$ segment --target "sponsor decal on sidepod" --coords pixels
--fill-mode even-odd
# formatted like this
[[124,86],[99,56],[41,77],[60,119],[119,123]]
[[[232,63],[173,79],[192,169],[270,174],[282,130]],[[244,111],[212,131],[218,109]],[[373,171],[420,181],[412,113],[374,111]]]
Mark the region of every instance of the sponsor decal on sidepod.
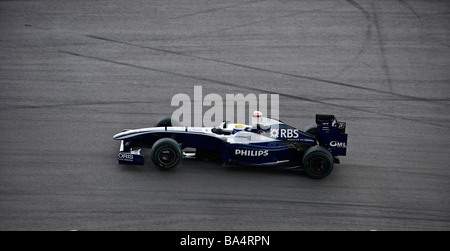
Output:
[[236,149],[235,151],[235,155],[245,156],[252,157],[267,156],[269,155],[269,151],[267,150],[246,150]]

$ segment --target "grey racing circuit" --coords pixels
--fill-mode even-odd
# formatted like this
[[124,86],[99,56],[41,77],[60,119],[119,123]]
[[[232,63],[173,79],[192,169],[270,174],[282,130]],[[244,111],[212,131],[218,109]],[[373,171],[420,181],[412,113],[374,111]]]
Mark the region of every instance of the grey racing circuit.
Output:
[[[450,1],[388,0],[300,0],[190,0],[76,1],[62,0],[16,1],[0,1],[0,230],[450,230],[450,70]],[[280,120],[302,129],[314,123],[314,114],[333,114],[347,123],[349,138],[347,155],[326,179],[314,180],[299,172],[243,167],[224,167],[216,162],[185,160],[174,172],[163,172],[152,166],[151,161],[142,166],[122,166],[117,164],[118,143],[111,136],[123,129],[152,127],[161,118],[172,114],[171,99],[177,92],[192,95],[195,86],[202,86],[204,94],[217,93],[224,97],[229,93],[280,94]]]

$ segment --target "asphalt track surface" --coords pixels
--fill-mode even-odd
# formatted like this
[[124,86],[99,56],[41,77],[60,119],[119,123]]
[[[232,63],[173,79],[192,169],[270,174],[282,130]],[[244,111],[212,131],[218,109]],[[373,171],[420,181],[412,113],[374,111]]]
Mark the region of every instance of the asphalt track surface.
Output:
[[[450,14],[450,1],[388,0],[334,0],[314,1],[264,0],[88,1],[45,0],[41,1],[0,1],[0,230],[450,230]],[[144,166],[119,166],[116,159],[119,143],[111,137],[122,129],[153,126],[158,119],[173,112],[177,108],[170,106],[171,97],[180,92],[192,96],[195,85],[203,86],[203,94],[279,93],[281,119],[301,129],[313,123],[316,112],[334,114],[348,125],[348,154],[326,179],[314,181],[301,172],[246,168],[227,168],[215,163],[186,160],[175,172],[160,172],[149,162]]]

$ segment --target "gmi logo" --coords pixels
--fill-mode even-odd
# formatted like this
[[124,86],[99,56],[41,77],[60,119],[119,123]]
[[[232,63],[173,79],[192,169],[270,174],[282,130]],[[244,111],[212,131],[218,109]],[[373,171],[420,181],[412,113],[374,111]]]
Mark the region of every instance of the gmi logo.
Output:
[[330,143],[330,147],[345,148],[347,148],[346,143],[344,142],[333,141],[331,142]]
[[246,150],[236,149],[235,151],[235,155],[246,156],[252,157],[267,156],[269,155],[269,151],[267,150]]

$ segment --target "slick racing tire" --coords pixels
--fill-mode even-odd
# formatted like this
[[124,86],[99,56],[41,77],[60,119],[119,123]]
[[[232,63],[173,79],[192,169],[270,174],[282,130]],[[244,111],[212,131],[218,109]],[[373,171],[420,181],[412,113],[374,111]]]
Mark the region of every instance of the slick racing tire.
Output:
[[164,138],[155,142],[152,148],[151,157],[152,161],[156,167],[162,170],[173,170],[178,166],[181,161],[183,155],[181,149],[179,145],[175,140],[168,138]]
[[171,119],[169,116],[168,118],[164,118],[160,120],[156,123],[155,127],[171,127],[172,125]]
[[321,146],[316,145],[316,146],[309,148],[305,153],[303,157],[302,164],[303,167],[308,176],[314,179],[321,179],[327,177],[331,172],[333,168],[333,157],[329,151],[325,148]]

